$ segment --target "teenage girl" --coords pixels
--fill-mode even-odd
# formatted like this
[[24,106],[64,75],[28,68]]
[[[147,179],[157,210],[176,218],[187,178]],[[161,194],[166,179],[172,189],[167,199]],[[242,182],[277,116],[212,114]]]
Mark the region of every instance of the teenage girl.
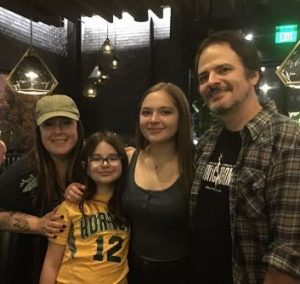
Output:
[[131,241],[129,262],[130,266],[129,279],[129,284],[186,284],[190,283],[190,262],[191,242],[189,222],[188,205],[190,187],[193,176],[192,157],[193,152],[190,114],[187,100],[182,90],[174,84],[161,82],[155,85],[146,91],[141,101],[139,111],[139,127],[137,127],[136,144],[136,151],[126,153],[131,157],[127,180],[127,184],[122,197],[122,207],[130,222],[131,228]]
[[83,150],[82,162],[84,171],[86,189],[82,200],[79,205],[64,201],[58,209],[58,214],[62,215],[67,223],[67,228],[55,238],[49,239],[48,249],[44,263],[40,281],[41,284],[52,283],[67,283],[78,284],[88,283],[117,284],[127,283],[126,278],[128,270],[127,256],[128,250],[129,229],[121,211],[121,197],[125,184],[128,161],[123,145],[115,134],[97,132],[88,139]]

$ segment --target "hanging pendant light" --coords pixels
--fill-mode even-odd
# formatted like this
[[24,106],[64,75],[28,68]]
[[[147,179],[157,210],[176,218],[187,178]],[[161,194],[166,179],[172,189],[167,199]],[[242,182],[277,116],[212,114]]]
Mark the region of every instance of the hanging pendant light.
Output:
[[91,73],[88,78],[88,82],[84,91],[84,96],[88,98],[94,98],[98,96],[99,92],[99,87],[100,85],[104,85],[109,79],[109,75],[104,72],[102,68],[98,65],[94,67]]
[[101,85],[105,84],[109,79],[109,75],[103,71],[103,69],[98,65],[96,66],[95,66],[91,73],[89,77],[89,80],[93,80],[97,83],[95,84]]
[[109,67],[114,70],[118,70],[120,67],[120,61],[116,53],[117,48],[116,35],[116,30],[115,28],[114,35],[114,45],[115,51],[111,60],[109,64]]
[[111,69],[116,70],[120,68],[120,61],[116,54],[114,54],[110,62],[110,68],[113,68]]
[[98,93],[97,82],[94,80],[89,79],[88,83],[84,91],[84,96],[88,98],[94,98],[98,96]]
[[100,49],[102,54],[108,55],[113,54],[114,50],[114,48],[111,42],[108,37],[108,21],[107,24],[107,37],[103,44],[102,45]]
[[96,65],[93,69],[91,73],[88,78],[91,79],[96,79],[100,78],[103,72],[101,67],[98,65]]
[[297,89],[300,89],[300,70],[299,66],[300,60],[300,41],[298,41],[298,42],[293,48],[285,59],[276,71],[276,74],[286,87]]
[[110,38],[106,38],[106,39],[101,47],[101,52],[106,55],[112,54],[114,49],[113,45],[112,45],[110,40],[108,39]]
[[32,47],[32,17],[30,20],[30,46],[10,73],[7,78],[7,83],[12,91],[18,94],[33,95],[43,95],[50,94],[58,84],[57,80],[56,80],[49,69]]
[[108,74],[105,73],[104,72],[98,80],[98,83],[99,85],[103,85],[107,83],[110,78]]
[[12,71],[9,75],[7,79],[7,83],[11,90],[16,93],[20,94],[31,95],[43,95],[50,94],[58,84],[57,81],[48,68],[33,48],[30,47],[25,53]]

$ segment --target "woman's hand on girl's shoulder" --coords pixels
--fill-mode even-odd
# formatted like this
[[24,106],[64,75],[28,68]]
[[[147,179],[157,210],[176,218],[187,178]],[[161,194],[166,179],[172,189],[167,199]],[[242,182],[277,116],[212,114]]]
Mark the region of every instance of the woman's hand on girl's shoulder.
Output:
[[34,230],[40,234],[45,236],[48,238],[56,238],[56,235],[60,232],[61,232],[65,229],[67,225],[63,218],[63,216],[57,214],[57,207],[50,212],[39,218],[35,225],[36,225]]
[[86,187],[85,186],[85,185],[78,183],[72,183],[66,188],[64,196],[66,201],[77,204],[79,204],[83,197],[84,192]]

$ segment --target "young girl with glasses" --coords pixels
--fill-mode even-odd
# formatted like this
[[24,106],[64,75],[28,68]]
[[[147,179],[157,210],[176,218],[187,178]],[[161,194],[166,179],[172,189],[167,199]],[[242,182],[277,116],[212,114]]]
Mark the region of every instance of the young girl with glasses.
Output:
[[61,204],[57,213],[62,215],[67,223],[66,229],[55,238],[49,239],[48,248],[40,280],[40,284],[53,283],[85,283],[120,284],[127,283],[126,277],[128,270],[127,256],[128,250],[129,229],[126,221],[121,212],[121,197],[125,184],[128,160],[123,146],[116,134],[96,132],[87,141],[82,154],[83,177],[86,187],[84,197],[79,205],[66,201]]

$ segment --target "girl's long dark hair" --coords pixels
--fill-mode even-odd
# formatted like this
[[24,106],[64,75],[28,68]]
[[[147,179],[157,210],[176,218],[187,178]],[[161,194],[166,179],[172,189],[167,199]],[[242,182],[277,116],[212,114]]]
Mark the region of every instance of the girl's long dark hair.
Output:
[[81,160],[83,173],[81,178],[86,187],[83,198],[79,205],[81,211],[84,215],[84,202],[88,200],[92,200],[96,193],[97,188],[95,182],[87,175],[87,171],[89,166],[89,159],[94,152],[98,144],[103,141],[109,144],[114,148],[121,159],[122,168],[122,172],[119,178],[115,181],[113,194],[108,204],[108,210],[112,213],[114,217],[114,221],[118,223],[123,224],[125,219],[121,209],[121,199],[124,188],[126,184],[126,176],[128,164],[128,159],[125,150],[124,145],[119,136],[114,133],[110,132],[96,132],[90,136],[87,140],[82,152]]
[[[35,141],[33,146],[25,158],[30,164],[38,178],[39,187],[41,188],[41,197],[40,195],[41,208],[40,212],[41,216],[50,211],[55,207],[55,199],[57,199],[57,196],[61,196],[60,203],[63,199],[64,189],[59,192],[57,182],[58,178],[54,163],[49,153],[45,148],[42,143],[41,138],[40,128],[36,125],[35,134]],[[77,121],[77,126],[78,140],[70,155],[68,167],[67,169],[66,184],[68,184],[75,181],[75,171],[78,167],[80,162],[80,154],[82,149],[84,137],[84,130],[81,121]]]

